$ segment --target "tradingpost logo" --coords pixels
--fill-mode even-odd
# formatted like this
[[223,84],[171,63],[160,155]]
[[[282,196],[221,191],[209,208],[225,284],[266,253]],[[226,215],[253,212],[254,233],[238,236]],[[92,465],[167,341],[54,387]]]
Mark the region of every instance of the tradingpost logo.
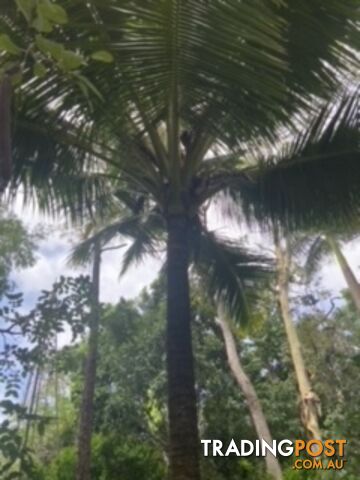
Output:
[[294,455],[293,469],[300,470],[342,470],[345,465],[345,449],[347,441],[343,439],[311,440],[307,441],[303,440],[298,440],[292,441],[287,439],[281,440],[273,440],[271,445],[262,439],[254,442],[249,440],[242,440],[237,442],[233,439],[225,446],[221,440],[212,440],[206,439],[201,441],[203,449],[203,455],[206,457],[210,456],[214,457],[218,456],[225,457],[233,456],[242,457],[256,456],[257,457],[264,457],[269,454],[278,457],[289,457]]

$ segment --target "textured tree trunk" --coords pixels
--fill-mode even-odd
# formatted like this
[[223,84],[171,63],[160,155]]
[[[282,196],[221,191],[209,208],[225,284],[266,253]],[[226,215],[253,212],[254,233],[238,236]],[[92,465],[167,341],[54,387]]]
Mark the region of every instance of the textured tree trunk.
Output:
[[[227,357],[231,371],[243,394],[246,400],[250,413],[253,424],[259,439],[265,440],[268,444],[272,445],[273,439],[271,435],[270,430],[259,399],[250,379],[244,370],[238,354],[234,337],[225,315],[221,308],[218,308],[218,317],[216,323],[220,326],[224,340]],[[279,460],[270,453],[268,451],[265,460],[267,473],[275,479],[282,480],[282,473]]]
[[188,221],[185,215],[174,215],[168,217],[167,224],[168,235],[167,246],[167,360],[168,394],[169,436],[169,472],[171,480],[200,480],[199,457],[199,444],[195,387],[194,368],[191,333],[191,318],[189,292],[188,265]]
[[340,267],[344,277],[349,290],[350,294],[357,309],[360,311],[360,285],[357,280],[340,247],[338,243],[332,236],[328,235],[327,234],[326,239],[332,250]]
[[12,90],[10,78],[5,74],[0,81],[0,194],[3,192],[11,177],[12,170],[11,149],[11,94]]
[[90,480],[91,476],[91,442],[93,422],[94,400],[97,361],[98,343],[98,337],[100,318],[99,289],[100,277],[101,248],[99,243],[96,243],[93,262],[92,283],[92,304],[91,321],[87,356],[85,366],[85,380],[81,406],[78,446],[77,470],[76,475],[77,480]]
[[279,300],[281,313],[284,324],[292,360],[294,367],[300,395],[300,404],[301,420],[309,438],[321,440],[321,433],[319,425],[319,411],[320,403],[319,398],[312,388],[302,353],[299,338],[291,314],[289,303],[289,279],[290,259],[288,246],[282,247],[279,241],[275,240],[277,263],[278,277]]

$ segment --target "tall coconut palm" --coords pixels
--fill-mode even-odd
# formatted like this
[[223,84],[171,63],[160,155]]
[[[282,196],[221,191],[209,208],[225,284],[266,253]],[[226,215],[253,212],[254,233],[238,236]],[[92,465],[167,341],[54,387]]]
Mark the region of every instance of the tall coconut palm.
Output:
[[[167,260],[169,304],[168,354],[169,358],[168,370],[173,373],[173,383],[169,381],[169,392],[178,392],[169,398],[169,412],[176,411],[181,405],[190,414],[185,417],[170,416],[174,437],[169,439],[172,445],[183,444],[183,453],[174,464],[173,472],[184,472],[188,479],[191,471],[197,471],[196,451],[185,446],[185,433],[182,437],[179,432],[189,432],[191,424],[193,431],[193,448],[196,443],[196,409],[190,409],[189,402],[195,405],[195,399],[190,336],[190,312],[188,294],[188,281],[189,251],[194,218],[202,217],[202,204],[222,192],[229,192],[236,201],[249,206],[246,215],[255,217],[266,223],[270,219],[292,220],[293,224],[331,220],[325,207],[336,196],[338,201],[335,207],[351,216],[356,197],[358,158],[357,142],[351,155],[348,149],[355,141],[349,142],[349,135],[336,124],[336,134],[328,136],[328,131],[335,126],[331,123],[328,128],[312,135],[310,141],[307,133],[303,135],[307,141],[298,143],[295,136],[296,150],[295,160],[293,149],[277,163],[254,159],[258,167],[247,166],[232,168],[235,156],[229,155],[216,155],[205,160],[199,165],[198,176],[193,178],[193,182],[188,196],[181,196],[185,206],[190,209],[186,215],[175,213],[169,216],[168,205],[172,203],[169,194],[169,184],[166,180],[157,191],[154,173],[148,171],[144,156],[153,159],[153,153],[145,141],[135,148],[135,159],[138,154],[141,160],[128,166],[124,175],[119,176],[118,169],[123,174],[122,165],[118,166],[116,160],[105,161],[110,166],[99,172],[95,170],[79,171],[76,163],[69,165],[74,154],[80,152],[85,166],[95,154],[107,157],[109,146],[86,145],[86,150],[78,142],[62,145],[61,153],[64,164],[57,164],[56,168],[48,162],[49,151],[55,150],[54,155],[60,158],[58,142],[41,143],[45,133],[38,130],[34,157],[44,178],[51,175],[51,182],[39,191],[37,197],[40,203],[47,206],[51,197],[75,218],[81,216],[88,202],[97,202],[104,210],[113,203],[123,189],[136,194],[139,203],[144,202],[156,211],[156,217],[163,221],[168,233]],[[307,202],[313,197],[312,208],[305,208],[302,192],[308,187],[308,176],[314,171],[317,176],[324,167],[324,161],[332,170],[325,185],[317,181],[324,191],[320,201],[315,189],[307,192]],[[321,147],[326,152],[317,158],[307,157],[307,150]],[[340,183],[338,173],[340,164],[349,183]],[[191,467],[182,465],[189,454],[195,460]],[[180,314],[185,308],[189,316],[180,322]],[[294,192],[290,185],[299,192],[294,203]],[[23,147],[19,141],[17,155],[21,152]],[[346,116],[346,123],[352,133],[351,124]],[[347,110],[350,104],[345,101],[343,110]],[[346,140],[347,144],[346,152],[341,149]],[[26,175],[26,169],[19,169],[21,175]],[[45,135],[45,140],[49,138],[50,127]],[[304,169],[308,175],[298,175]],[[142,164],[143,170],[136,171]],[[72,135],[67,128],[66,135]],[[179,451],[173,450],[176,457]],[[248,159],[244,154],[244,163]]]
[[[260,280],[271,271],[267,266],[267,259],[259,256],[253,255],[245,249],[237,246],[228,239],[222,238],[207,230],[202,226],[199,220],[193,224],[190,246],[190,262],[194,274],[202,279],[201,282],[209,292],[209,302],[218,302],[218,310],[217,323],[220,327],[223,334],[229,366],[231,371],[246,399],[253,424],[258,437],[263,439],[272,445],[272,438],[268,424],[255,389],[241,364],[241,360],[238,354],[234,337],[227,319],[228,311],[242,324],[247,314],[246,307],[246,283],[250,281],[253,285],[258,276]],[[95,250],[96,244],[101,238],[109,243],[116,238],[128,237],[128,247],[125,251],[123,260],[122,275],[132,265],[143,259],[147,255],[162,251],[165,243],[165,226],[160,217],[156,218],[156,212],[146,212],[137,210],[137,214],[128,207],[128,217],[109,225],[84,241],[75,248],[74,257],[79,261],[85,261]],[[271,477],[278,480],[282,478],[281,467],[275,456],[267,455],[265,459],[267,471]]]
[[[189,240],[192,222],[204,203],[229,187],[259,198],[259,204],[284,217],[286,208],[294,210],[293,203],[285,201],[294,184],[305,180],[295,173],[304,166],[285,165],[262,169],[257,162],[249,169],[248,154],[260,144],[278,141],[282,134],[278,127],[283,123],[299,123],[292,113],[318,104],[311,95],[326,94],[344,79],[333,70],[350,71],[357,60],[353,45],[358,38],[357,20],[359,14],[357,0],[348,0],[340,6],[337,1],[309,0],[295,4],[291,0],[249,1],[229,0],[225,2],[185,0],[145,1],[115,0],[84,2],[64,1],[70,21],[51,32],[51,44],[37,38],[35,55],[40,56],[47,75],[34,75],[32,57],[27,55],[22,63],[23,84],[18,88],[18,113],[14,140],[15,184],[43,187],[37,199],[47,209],[53,199],[78,219],[89,201],[108,202],[125,181],[128,189],[141,193],[149,202],[157,205],[167,229],[167,355],[170,443],[170,476],[172,480],[199,480],[198,437],[190,324],[189,279]],[[357,173],[351,175],[351,203],[343,184],[339,184],[337,171],[342,160],[343,178],[354,167],[359,170],[356,160],[347,150],[306,163],[306,168],[324,169],[324,161],[331,165],[331,185],[335,186],[337,205],[341,212],[359,196],[354,186]],[[84,61],[96,51],[95,60],[80,68],[77,57],[74,68],[64,73],[64,65],[73,66],[74,57],[63,45],[75,47],[84,53]],[[16,21],[5,24],[25,51]],[[278,184],[279,177],[291,180],[285,183],[284,195],[268,202],[268,196],[284,190]],[[305,216],[299,200],[296,204],[298,216]],[[23,28],[25,41],[32,45],[28,40],[31,29]],[[327,190],[321,200],[333,198],[333,191]],[[314,195],[308,194],[308,200],[313,207]]]

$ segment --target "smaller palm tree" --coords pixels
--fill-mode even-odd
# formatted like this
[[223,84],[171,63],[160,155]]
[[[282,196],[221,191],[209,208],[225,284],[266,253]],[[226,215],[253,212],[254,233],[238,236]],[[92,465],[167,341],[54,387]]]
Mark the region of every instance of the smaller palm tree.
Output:
[[329,232],[320,235],[313,239],[308,252],[305,268],[307,276],[310,279],[319,269],[320,263],[331,254],[334,256],[340,268],[348,288],[354,304],[360,313],[360,285],[348,261],[343,252],[341,244],[339,241],[342,238],[349,239],[354,239],[357,235],[356,233],[348,234],[338,234]]
[[91,315],[90,330],[88,342],[88,349],[85,363],[84,382],[80,413],[80,420],[78,442],[78,456],[76,476],[77,480],[90,480],[91,476],[91,443],[94,409],[94,400],[98,351],[98,340],[101,314],[100,299],[100,280],[101,248],[100,242],[96,240],[94,246],[91,293]]
[[294,249],[285,234],[280,235],[279,228],[274,228],[274,240],[277,270],[277,285],[279,306],[284,325],[290,352],[298,386],[298,390],[300,395],[300,411],[302,423],[307,434],[310,439],[314,439],[321,440],[321,432],[319,424],[320,401],[311,383],[307,368],[305,362],[300,341],[292,315],[290,300],[290,280],[292,272],[292,260]]
[[[91,222],[85,232],[85,240],[74,249],[70,259],[75,265],[83,264],[92,261],[91,317],[88,344],[88,349],[85,363],[84,384],[80,413],[80,418],[78,442],[78,454],[76,474],[77,480],[91,480],[91,442],[93,425],[94,405],[98,351],[98,342],[101,319],[100,292],[100,279],[101,257],[104,251],[123,248],[126,244],[106,246],[116,236],[122,237],[131,233],[132,239],[142,232],[137,226],[138,221],[133,210],[134,218],[130,219],[124,216],[123,220],[112,225],[101,228],[90,210]],[[136,248],[136,244],[139,238],[137,237],[127,252],[129,263]],[[144,241],[144,235],[140,238]]]

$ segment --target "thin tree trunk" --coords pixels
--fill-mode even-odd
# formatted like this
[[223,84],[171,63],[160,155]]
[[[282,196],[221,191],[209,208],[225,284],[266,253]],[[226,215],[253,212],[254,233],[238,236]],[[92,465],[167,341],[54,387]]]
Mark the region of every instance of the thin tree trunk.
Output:
[[[39,388],[39,384],[41,376],[41,374],[40,367],[37,367],[35,374],[34,381],[32,387],[31,397],[28,412],[27,412],[30,417],[35,413],[35,410],[36,400]],[[26,421],[25,434],[24,432],[23,448],[24,452],[26,450],[28,446],[28,442],[31,428],[31,419],[28,418]]]
[[[225,315],[221,308],[219,308],[216,323],[220,326],[224,340],[228,363],[234,377],[245,397],[252,421],[257,434],[258,438],[264,440],[271,445],[273,440],[271,433],[259,399],[250,379],[244,370],[238,354],[234,337]],[[265,460],[267,473],[277,480],[282,480],[282,473],[279,460],[268,451]]]
[[92,277],[92,306],[90,332],[89,336],[88,351],[85,367],[85,381],[81,405],[80,422],[78,442],[78,448],[77,469],[76,476],[77,480],[90,480],[91,476],[91,442],[93,422],[94,399],[98,346],[98,337],[100,318],[99,291],[100,275],[101,249],[99,242],[95,246]]
[[[33,382],[29,387],[30,391],[32,387],[30,402],[26,413],[31,417],[35,413],[35,409],[36,399],[38,394],[39,388],[39,384],[41,377],[41,373],[39,365],[36,369]],[[24,462],[26,450],[28,449],[29,440],[32,424],[31,418],[27,418],[26,421],[24,436],[22,444],[22,449],[20,457],[20,461],[19,465],[20,467],[20,478],[25,478],[24,467]],[[24,406],[27,407],[26,403]],[[33,378],[33,372],[32,375]]]
[[188,269],[188,221],[185,215],[173,215],[168,218],[167,223],[168,236],[167,245],[167,361],[168,395],[169,435],[169,471],[171,480],[200,480],[199,455],[199,443],[195,387],[194,364],[192,348]]
[[3,192],[10,179],[12,170],[11,149],[11,98],[12,88],[9,76],[4,75],[0,82],[0,194]]
[[327,234],[326,239],[332,250],[340,267],[344,277],[349,290],[350,294],[357,309],[360,311],[360,285],[357,280],[338,243],[332,236],[328,235]]
[[319,425],[319,407],[320,403],[319,398],[312,388],[302,353],[299,338],[291,314],[289,302],[289,281],[290,259],[288,246],[282,247],[279,240],[275,238],[275,243],[278,273],[278,278],[279,300],[281,313],[284,324],[292,360],[294,367],[300,395],[300,404],[301,420],[309,438],[321,440],[321,433]]

